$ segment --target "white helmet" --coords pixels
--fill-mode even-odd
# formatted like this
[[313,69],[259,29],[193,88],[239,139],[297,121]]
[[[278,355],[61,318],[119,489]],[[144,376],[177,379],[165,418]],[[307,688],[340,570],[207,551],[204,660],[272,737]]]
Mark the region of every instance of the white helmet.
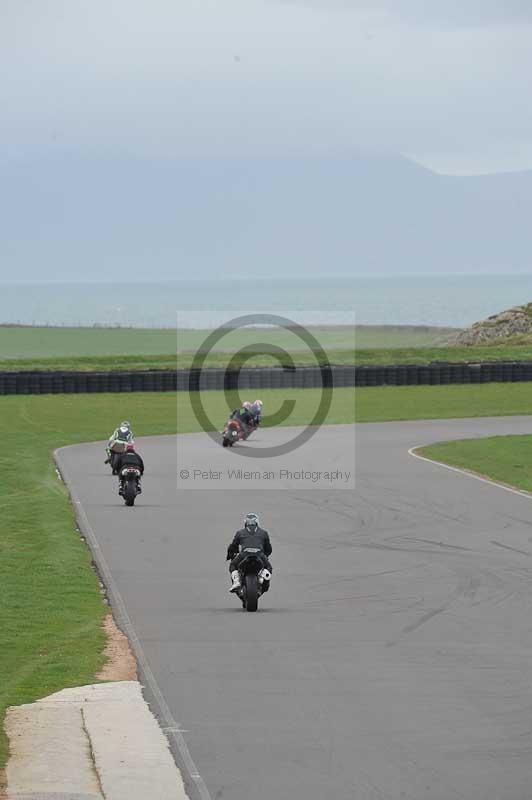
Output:
[[253,513],[248,513],[245,518],[244,523],[244,527],[249,530],[250,528],[254,530],[259,527],[260,522],[257,514]]
[[249,411],[250,410],[252,406],[250,402],[248,401],[244,401],[242,405],[243,405],[244,408]]
[[263,403],[260,399],[256,399],[253,404],[255,408],[262,409],[263,405]]

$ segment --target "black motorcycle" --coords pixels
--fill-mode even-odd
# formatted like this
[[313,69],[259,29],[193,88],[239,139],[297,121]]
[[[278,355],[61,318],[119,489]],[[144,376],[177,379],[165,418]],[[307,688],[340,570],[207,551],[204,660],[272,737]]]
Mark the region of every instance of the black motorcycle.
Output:
[[125,466],[121,471],[120,476],[122,483],[122,487],[121,494],[124,500],[126,506],[133,506],[135,502],[136,497],[140,492],[140,485],[141,471],[137,467],[129,466]]
[[244,609],[250,612],[256,612],[258,609],[258,600],[260,596],[269,590],[271,577],[269,570],[265,568],[261,556],[262,550],[249,549],[244,551],[246,557],[239,563],[240,588],[237,593],[242,603]]

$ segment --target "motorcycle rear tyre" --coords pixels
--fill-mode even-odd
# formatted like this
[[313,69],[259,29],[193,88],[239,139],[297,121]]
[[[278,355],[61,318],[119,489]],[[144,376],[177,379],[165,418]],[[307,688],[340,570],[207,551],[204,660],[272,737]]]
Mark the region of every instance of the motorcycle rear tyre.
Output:
[[136,498],[137,492],[135,485],[133,481],[126,481],[123,492],[124,500],[126,506],[133,506]]
[[247,574],[245,577],[245,607],[248,612],[256,612],[258,609],[258,601],[259,593],[258,576],[255,574]]

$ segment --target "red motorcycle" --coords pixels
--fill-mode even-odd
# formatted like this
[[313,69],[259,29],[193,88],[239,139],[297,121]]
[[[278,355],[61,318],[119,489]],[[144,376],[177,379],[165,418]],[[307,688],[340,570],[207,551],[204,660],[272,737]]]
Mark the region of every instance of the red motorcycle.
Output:
[[222,433],[222,443],[223,447],[231,447],[238,441],[242,441],[248,438],[252,431],[253,430],[246,430],[242,424],[238,419],[232,418],[227,421],[227,422]]

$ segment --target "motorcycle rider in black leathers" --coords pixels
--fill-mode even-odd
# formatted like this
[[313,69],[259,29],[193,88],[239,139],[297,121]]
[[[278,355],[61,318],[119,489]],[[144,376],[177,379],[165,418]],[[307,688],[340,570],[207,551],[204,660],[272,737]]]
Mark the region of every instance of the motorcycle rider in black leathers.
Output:
[[[123,487],[122,470],[127,467],[134,467],[139,469],[142,476],[144,472],[144,463],[142,457],[134,450],[134,444],[131,442],[127,444],[125,453],[117,454],[116,469],[119,476],[119,495],[122,495]],[[142,492],[140,477],[138,483],[138,494]]]
[[[246,549],[250,547],[260,558],[263,562],[263,567],[272,573],[272,567],[268,558],[272,552],[272,548],[268,532],[261,528],[259,524],[259,519],[257,515],[253,513],[246,514],[244,522],[244,528],[237,531],[227,550],[227,560],[230,560],[229,570],[231,575],[232,585],[229,591],[236,592],[240,587],[239,565],[246,557]],[[258,549],[260,553],[256,553]]]

